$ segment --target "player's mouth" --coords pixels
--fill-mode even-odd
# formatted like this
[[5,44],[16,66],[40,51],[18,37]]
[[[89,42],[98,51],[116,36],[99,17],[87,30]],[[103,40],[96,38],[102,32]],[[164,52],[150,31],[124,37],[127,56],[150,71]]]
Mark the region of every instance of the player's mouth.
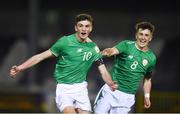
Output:
[[139,43],[140,46],[145,46],[147,42],[143,40],[140,40]]
[[84,32],[81,32],[80,34],[81,38],[85,38],[88,37],[88,33]]
[[144,41],[140,41],[141,44],[147,43]]
[[88,33],[82,32],[81,35],[83,35],[83,36],[87,34]]

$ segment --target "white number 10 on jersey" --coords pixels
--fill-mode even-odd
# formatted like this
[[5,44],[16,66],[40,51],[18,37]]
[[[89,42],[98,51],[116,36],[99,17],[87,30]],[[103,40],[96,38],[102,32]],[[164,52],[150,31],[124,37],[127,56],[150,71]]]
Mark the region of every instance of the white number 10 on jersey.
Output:
[[84,52],[83,59],[83,61],[88,61],[92,56],[92,52]]

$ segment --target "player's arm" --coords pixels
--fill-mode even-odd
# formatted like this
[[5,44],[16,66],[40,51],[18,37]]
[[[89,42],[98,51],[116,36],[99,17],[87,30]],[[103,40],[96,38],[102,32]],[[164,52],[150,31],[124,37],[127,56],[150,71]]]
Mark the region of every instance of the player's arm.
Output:
[[114,48],[108,48],[104,49],[101,53],[103,56],[107,56],[108,57],[119,54],[119,52],[117,48],[113,47]]
[[152,84],[151,81],[152,74],[149,74],[145,76],[144,81],[143,87],[144,93],[144,106],[145,108],[149,108],[151,105],[150,97],[151,87]]
[[118,85],[114,82],[113,82],[111,77],[105,66],[103,61],[102,58],[96,61],[95,62],[98,67],[100,73],[104,81],[113,91],[117,89]]
[[12,66],[12,68],[10,70],[10,76],[13,78],[17,77],[16,76],[19,72],[31,67],[37,64],[43,60],[54,56],[50,50],[47,50],[39,54],[37,54],[33,56],[20,65],[18,66]]

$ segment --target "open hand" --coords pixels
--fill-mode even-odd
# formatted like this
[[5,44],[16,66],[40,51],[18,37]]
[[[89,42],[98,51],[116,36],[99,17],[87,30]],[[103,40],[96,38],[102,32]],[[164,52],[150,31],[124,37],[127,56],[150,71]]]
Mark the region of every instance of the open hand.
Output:
[[102,55],[105,56],[111,56],[112,51],[111,48],[107,48],[102,51],[101,52]]

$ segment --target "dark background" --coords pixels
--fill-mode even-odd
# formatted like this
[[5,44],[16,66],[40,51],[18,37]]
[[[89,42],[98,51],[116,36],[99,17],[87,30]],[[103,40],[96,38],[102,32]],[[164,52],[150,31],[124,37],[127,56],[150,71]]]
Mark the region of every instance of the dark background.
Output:
[[[33,55],[46,50],[62,36],[74,33],[74,18],[77,14],[84,13],[90,13],[94,19],[93,30],[91,36],[92,40],[97,43],[97,44],[101,50],[105,48],[114,46],[119,42],[125,39],[134,40],[135,24],[142,21],[148,21],[154,24],[156,28],[152,42],[150,44],[151,49],[153,50],[157,57],[157,63],[152,80],[153,83],[151,96],[152,106],[149,110],[143,110],[143,101],[142,82],[136,95],[137,101],[132,111],[133,112],[180,112],[180,72],[178,64],[180,64],[179,41],[180,43],[180,3],[175,0],[161,1],[145,0],[65,0],[5,0],[0,2],[0,71],[0,112],[58,112],[54,102],[55,90],[55,82],[52,77],[56,59],[48,59],[33,67],[19,74],[16,80],[11,79],[9,76],[9,70],[11,66],[20,64]],[[87,81],[89,82],[89,94],[92,104],[98,91],[103,84],[103,82],[97,69],[94,64],[89,72]],[[112,58],[106,58],[104,60],[108,69],[110,69],[113,63]]]

